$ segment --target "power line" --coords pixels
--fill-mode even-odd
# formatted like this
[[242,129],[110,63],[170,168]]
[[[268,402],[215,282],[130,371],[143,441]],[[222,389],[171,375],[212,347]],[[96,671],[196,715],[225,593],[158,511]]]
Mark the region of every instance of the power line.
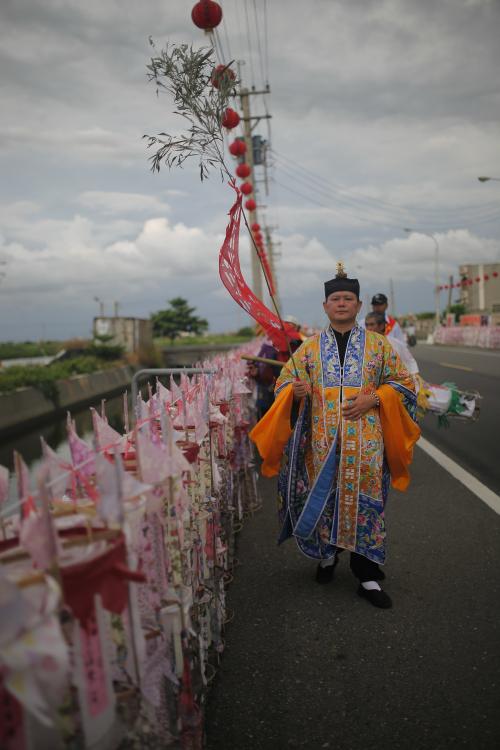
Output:
[[210,40],[212,47],[213,48],[215,52],[216,60],[218,64],[222,64],[223,62],[223,57],[220,52],[218,45],[218,41],[213,30],[212,30],[209,35]]
[[264,61],[262,52],[261,41],[261,36],[260,29],[257,12],[256,0],[253,0],[254,18],[256,31],[258,50],[259,65],[261,74],[262,83],[262,87],[264,87],[266,83],[265,77],[264,66]]
[[269,51],[268,28],[268,15],[267,0],[263,0],[264,2],[264,38],[265,60],[266,84],[269,80]]
[[228,56],[227,61],[229,61],[233,59],[229,38],[228,26],[227,19],[226,15],[224,13],[223,22],[223,27],[226,45],[227,46]]
[[247,37],[249,52],[249,58],[251,74],[251,83],[253,87],[255,84],[255,76],[253,64],[253,57],[251,39],[250,24],[249,19],[248,8],[248,4],[247,0],[244,0],[244,5],[246,21]]
[[[402,224],[394,224],[382,218],[367,217],[353,213],[349,207],[341,207],[328,205],[317,200],[309,194],[305,194],[273,178],[271,179],[275,184],[288,191],[320,207],[328,210],[333,214],[348,216],[348,218],[386,228],[396,229],[400,233],[403,229]],[[447,226],[434,224],[430,226],[428,224],[420,230],[418,226],[415,226],[415,231],[429,231],[430,228],[434,231],[446,232],[450,230],[450,224],[474,226],[493,222],[498,220],[498,216],[476,222],[472,221],[463,222],[457,221],[450,221]],[[306,183],[305,187],[310,189]]]
[[[337,195],[327,188],[319,187],[309,178],[292,171],[280,163],[278,168],[293,179],[299,182],[310,191],[317,193],[322,197],[325,197],[331,201],[336,201],[340,203],[342,208],[352,217],[359,218],[359,214],[360,206],[349,202],[349,199],[345,199],[341,196]],[[397,227],[399,230],[405,222],[400,216],[392,221],[398,220],[401,222]],[[364,208],[365,211],[375,211],[375,207],[371,206],[368,208]],[[376,223],[380,221],[380,217],[376,218],[371,217],[369,221],[375,221]],[[384,219],[384,226],[391,225]],[[324,207],[331,207],[331,202],[329,206],[321,204]]]
[[226,56],[223,49],[222,40],[218,32],[218,28],[215,28],[213,32],[215,41],[218,46],[220,53],[220,62],[221,64],[225,64],[228,58]]
[[381,208],[395,220],[402,222],[419,220],[423,223],[436,222],[436,217],[442,221],[451,223],[463,221],[470,224],[475,223],[490,222],[500,217],[499,209],[494,204],[478,209],[471,208],[463,209],[459,212],[448,213],[443,209],[437,209],[433,211],[417,207],[407,208],[366,196],[355,194],[342,187],[339,189],[335,187],[336,183],[331,183],[303,167],[296,162],[279,154],[274,149],[273,154],[278,161],[280,168],[295,171],[294,178],[305,180],[310,183],[313,189],[317,189],[323,192],[327,191],[339,201],[361,207],[380,210]]
[[[314,198],[284,184],[273,178],[274,183],[286,190],[320,207],[328,210],[332,213],[342,213],[342,209],[338,209],[329,205],[322,203]],[[372,224],[378,224],[387,228],[397,229],[400,233],[402,227],[398,225],[394,225],[387,222],[378,222],[370,218],[370,219],[360,216],[351,216],[350,219],[354,218],[358,221],[363,221]]]

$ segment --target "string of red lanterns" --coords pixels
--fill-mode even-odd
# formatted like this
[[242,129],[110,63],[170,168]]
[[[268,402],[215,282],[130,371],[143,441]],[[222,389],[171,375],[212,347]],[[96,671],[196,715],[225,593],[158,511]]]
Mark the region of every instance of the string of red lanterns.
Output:
[[[213,0],[199,0],[192,9],[191,17],[196,26],[209,34],[221,23],[223,15],[221,6]],[[250,167],[244,160],[247,148],[244,138],[236,138],[228,147],[231,155],[242,160],[238,165],[235,171],[237,176],[244,181],[240,185],[240,189],[243,195],[251,195],[254,191],[252,182],[248,180],[252,171]],[[276,293],[274,281],[265,249],[263,237],[259,223],[254,222],[251,227],[253,240],[257,250],[272,295]],[[210,81],[213,86],[218,89],[222,82],[226,83],[236,81],[236,75],[230,67],[225,65],[217,65],[213,70]],[[227,107],[222,116],[221,125],[228,130],[232,130],[238,126],[241,119],[239,114],[234,109]],[[255,211],[257,207],[256,201],[252,198],[248,198],[245,202],[245,208],[250,212]]]
[[236,80],[236,76],[233,70],[229,66],[221,64],[215,67],[212,73],[210,81],[213,86],[218,89],[222,81],[223,82],[228,84]]
[[[471,286],[475,283],[478,283],[482,281],[487,281],[491,278],[489,274],[484,274],[482,277],[480,276],[475,277],[475,279],[464,279],[461,281],[454,284],[448,285],[441,285],[437,287],[439,291],[447,290],[457,288],[457,289],[464,288],[467,286]],[[496,270],[490,274],[492,278],[498,278],[499,274]]]
[[250,167],[247,163],[243,162],[243,163],[239,164],[236,169],[236,175],[242,179],[245,179],[250,176],[251,172],[251,168]]
[[239,157],[243,157],[246,153],[247,147],[245,142],[243,138],[238,138],[232,142],[229,146],[229,151],[232,156]]
[[222,126],[229,130],[230,130],[238,126],[240,122],[240,117],[238,113],[234,110],[228,106],[225,111],[222,118],[221,122]]
[[213,0],[199,0],[192,9],[191,16],[193,23],[199,28],[205,31],[210,32],[219,25],[222,20],[223,15],[221,6]]

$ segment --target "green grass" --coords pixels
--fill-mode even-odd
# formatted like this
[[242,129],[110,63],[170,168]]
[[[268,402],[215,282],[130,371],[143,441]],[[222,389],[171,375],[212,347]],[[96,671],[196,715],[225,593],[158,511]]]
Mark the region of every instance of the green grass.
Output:
[[209,334],[204,336],[200,336],[177,338],[173,342],[167,338],[155,338],[154,341],[155,346],[163,348],[173,346],[177,347],[188,346],[198,346],[224,344],[233,345],[241,344],[249,341],[253,337],[247,336],[243,336],[236,334]]
[[0,371],[0,393],[9,393],[19,388],[32,386],[38,389],[48,398],[57,403],[58,395],[57,381],[71,377],[78,374],[86,374],[117,366],[121,362],[106,361],[94,356],[81,356],[51,364],[47,366],[30,365],[24,366],[15,365]]
[[54,355],[59,351],[64,348],[64,343],[60,341],[32,342],[0,342],[0,360],[20,358],[25,358],[41,356],[49,356]]

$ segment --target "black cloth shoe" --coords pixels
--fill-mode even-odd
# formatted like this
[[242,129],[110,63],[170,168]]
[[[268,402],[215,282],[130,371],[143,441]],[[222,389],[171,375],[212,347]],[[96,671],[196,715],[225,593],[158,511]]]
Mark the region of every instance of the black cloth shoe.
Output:
[[375,607],[387,609],[392,607],[392,601],[388,594],[381,590],[374,590],[376,589],[369,590],[365,589],[360,583],[357,592],[359,596],[368,600]]
[[335,567],[338,563],[338,557],[336,556],[333,564],[322,568],[319,563],[317,567],[315,581],[321,584],[325,584],[331,582],[334,576]]

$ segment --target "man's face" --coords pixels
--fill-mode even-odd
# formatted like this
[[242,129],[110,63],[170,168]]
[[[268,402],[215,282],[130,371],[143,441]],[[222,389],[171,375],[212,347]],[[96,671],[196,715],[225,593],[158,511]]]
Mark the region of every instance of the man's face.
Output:
[[345,291],[331,293],[323,304],[324,310],[328,317],[331,323],[348,323],[354,321],[361,308],[362,304],[353,292]]
[[385,322],[378,323],[375,318],[367,317],[365,320],[365,326],[367,330],[376,332],[381,334],[385,334]]
[[388,305],[388,303],[383,303],[379,304],[372,304],[372,308],[373,312],[384,314],[387,309]]

